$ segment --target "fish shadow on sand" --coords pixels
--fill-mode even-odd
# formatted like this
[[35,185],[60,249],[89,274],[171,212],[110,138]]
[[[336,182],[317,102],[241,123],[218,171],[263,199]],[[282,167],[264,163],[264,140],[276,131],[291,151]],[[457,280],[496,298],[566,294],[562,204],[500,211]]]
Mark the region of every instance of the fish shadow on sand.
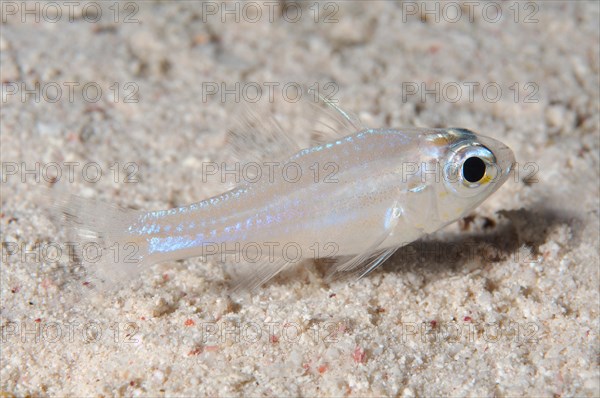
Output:
[[[536,263],[540,261],[540,246],[547,242],[550,235],[561,225],[567,225],[571,232],[566,241],[556,242],[563,247],[567,245],[576,246],[580,243],[584,223],[579,214],[561,209],[550,208],[538,203],[527,209],[497,211],[495,219],[477,216],[470,216],[460,221],[461,231],[438,233],[418,240],[400,248],[378,269],[365,277],[369,278],[380,272],[401,274],[409,272],[418,273],[430,279],[447,277],[448,273],[455,273],[479,269],[507,260],[523,263]],[[314,267],[316,273],[321,277],[326,288],[330,286],[326,279],[328,264],[320,259]],[[272,283],[285,283],[286,275],[295,271],[290,270],[275,278]],[[312,264],[306,267],[312,268]]]
[[559,225],[569,225],[571,233],[565,242],[556,242],[563,247],[568,244],[576,246],[580,243],[583,221],[577,213],[544,207],[540,205],[532,209],[504,210],[497,212],[498,220],[485,219],[483,228],[475,226],[471,232],[469,223],[461,222],[463,233],[454,234],[446,233],[443,240],[435,236],[423,238],[401,248],[382,266],[383,272],[401,272],[412,271],[431,274],[458,271],[470,264],[480,266],[508,260],[524,263],[539,262],[540,246],[547,242],[548,238]]

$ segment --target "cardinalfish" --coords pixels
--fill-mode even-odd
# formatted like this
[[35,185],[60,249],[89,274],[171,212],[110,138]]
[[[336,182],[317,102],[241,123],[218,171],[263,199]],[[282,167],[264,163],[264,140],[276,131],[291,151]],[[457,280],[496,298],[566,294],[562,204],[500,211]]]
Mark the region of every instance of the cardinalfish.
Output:
[[[258,178],[243,181],[224,193],[186,206],[158,211],[141,211],[121,208],[98,201],[71,195],[59,201],[59,208],[67,225],[83,240],[93,240],[108,248],[118,244],[122,250],[119,257],[109,256],[94,263],[91,270],[97,284],[132,279],[146,267],[157,263],[210,255],[224,255],[248,266],[237,285],[253,288],[262,284],[284,269],[301,260],[326,258],[331,277],[346,274],[362,277],[380,265],[399,248],[464,217],[491,195],[507,180],[515,159],[512,150],[499,141],[462,128],[366,128],[354,114],[340,108],[329,100],[319,97],[318,104],[313,104],[311,118],[305,118],[319,138],[302,148],[274,118],[261,116],[251,111],[245,113],[236,131],[231,131],[230,140],[233,149],[269,162],[255,162]],[[274,172],[274,161],[287,173]]]

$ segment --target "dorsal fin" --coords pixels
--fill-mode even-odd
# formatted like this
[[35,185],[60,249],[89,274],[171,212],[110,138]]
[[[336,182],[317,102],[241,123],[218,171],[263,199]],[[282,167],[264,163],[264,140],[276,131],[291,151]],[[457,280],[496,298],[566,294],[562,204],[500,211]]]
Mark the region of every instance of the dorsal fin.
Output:
[[227,143],[235,160],[242,163],[272,161],[281,161],[300,150],[304,148],[331,141],[356,133],[364,128],[357,115],[351,112],[344,110],[337,105],[338,98],[327,98],[312,89],[304,89],[296,102],[275,96],[271,98],[264,97],[253,103],[245,102],[239,106],[230,126],[227,130]]
[[233,125],[227,130],[227,144],[235,160],[244,163],[283,160],[301,149],[299,145],[290,134],[283,129],[277,120],[273,109],[266,104],[256,104],[252,105],[244,104],[238,115],[234,116]]
[[308,91],[308,99],[312,114],[310,120],[313,125],[311,140],[313,144],[319,144],[337,139],[337,138],[353,134],[364,129],[362,123],[356,114],[341,108],[337,105],[338,100],[335,98],[327,98],[313,91]]

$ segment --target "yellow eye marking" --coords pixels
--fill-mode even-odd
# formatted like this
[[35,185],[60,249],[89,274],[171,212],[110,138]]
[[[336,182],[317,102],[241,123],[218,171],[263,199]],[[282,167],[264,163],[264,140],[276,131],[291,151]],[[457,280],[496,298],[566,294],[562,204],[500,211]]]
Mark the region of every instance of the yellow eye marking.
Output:
[[485,184],[489,183],[492,179],[492,178],[489,173],[486,173],[482,179],[480,180],[480,184]]
[[447,146],[445,145],[449,144],[449,140],[448,137],[439,135],[431,139],[431,141],[435,146],[440,147]]

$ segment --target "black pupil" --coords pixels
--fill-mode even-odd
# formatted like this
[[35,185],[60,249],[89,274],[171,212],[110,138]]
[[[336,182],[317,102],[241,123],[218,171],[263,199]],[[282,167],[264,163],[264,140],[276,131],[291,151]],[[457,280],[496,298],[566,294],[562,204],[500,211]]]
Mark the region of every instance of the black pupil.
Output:
[[486,170],[485,164],[482,159],[476,157],[472,157],[465,160],[463,164],[463,175],[465,179],[469,182],[473,183],[478,181],[482,179],[485,174],[485,168]]

